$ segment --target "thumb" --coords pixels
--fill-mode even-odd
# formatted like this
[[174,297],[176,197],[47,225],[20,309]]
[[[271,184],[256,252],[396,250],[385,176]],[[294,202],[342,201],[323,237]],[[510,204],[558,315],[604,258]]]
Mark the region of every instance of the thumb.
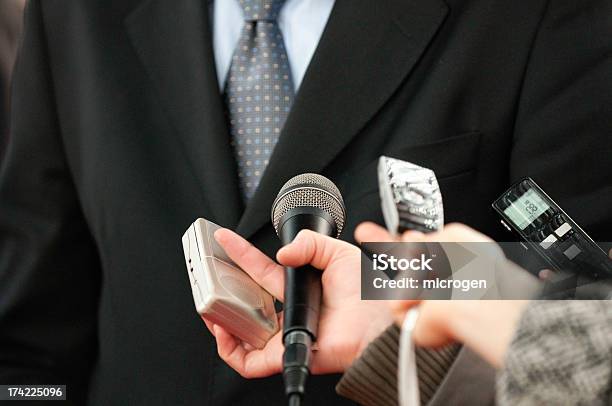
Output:
[[286,266],[295,267],[309,264],[318,269],[324,270],[334,261],[347,256],[354,255],[358,257],[360,252],[358,248],[348,243],[308,230],[302,230],[290,244],[278,251],[277,256],[277,261]]
[[420,346],[430,348],[437,348],[448,344],[454,340],[448,317],[447,303],[444,301],[423,301],[419,307],[419,315],[413,331],[415,343]]

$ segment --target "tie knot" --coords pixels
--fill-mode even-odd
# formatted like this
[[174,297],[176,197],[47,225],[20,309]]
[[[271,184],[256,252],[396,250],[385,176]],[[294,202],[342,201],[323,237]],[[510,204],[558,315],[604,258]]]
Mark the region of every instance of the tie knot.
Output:
[[280,12],[280,11],[286,0],[239,0],[240,6],[242,7],[245,21],[276,21]]

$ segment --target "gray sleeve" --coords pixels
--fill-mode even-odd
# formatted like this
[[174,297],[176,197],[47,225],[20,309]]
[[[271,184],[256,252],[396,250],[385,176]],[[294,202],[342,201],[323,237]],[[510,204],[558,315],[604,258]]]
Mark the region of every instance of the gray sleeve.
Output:
[[500,406],[512,405],[554,404],[589,405],[609,404],[611,398],[610,393],[612,374],[612,302],[606,301],[536,301],[530,303],[523,315],[508,351],[503,369],[499,372],[497,382],[497,401]]
[[[392,325],[366,348],[363,353],[344,374],[336,389],[339,394],[366,406],[394,406],[398,405],[397,384],[397,373],[399,342],[399,327]],[[443,380],[456,357],[460,347],[455,345],[435,350],[417,348],[416,355],[420,394],[422,404],[427,404],[432,397]]]

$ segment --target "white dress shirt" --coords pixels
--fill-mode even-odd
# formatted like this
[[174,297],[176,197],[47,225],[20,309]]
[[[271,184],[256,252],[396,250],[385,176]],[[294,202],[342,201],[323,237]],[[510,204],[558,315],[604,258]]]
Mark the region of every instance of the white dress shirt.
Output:
[[[279,27],[283,35],[285,46],[289,60],[295,91],[299,88],[307,68],[318,44],[333,7],[335,0],[287,0],[280,12],[278,19]],[[230,66],[233,53],[240,36],[244,23],[243,13],[238,0],[215,0],[213,6],[213,47],[220,90],[223,91]]]

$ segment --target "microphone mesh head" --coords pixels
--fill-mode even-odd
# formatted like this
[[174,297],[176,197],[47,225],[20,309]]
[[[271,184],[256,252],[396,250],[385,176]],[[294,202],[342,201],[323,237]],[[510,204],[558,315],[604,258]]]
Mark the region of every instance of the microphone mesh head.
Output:
[[278,235],[279,232],[278,227],[280,220],[286,213],[295,208],[300,207],[315,207],[322,210],[332,217],[335,223],[337,231],[337,236],[339,236],[344,226],[346,214],[342,197],[340,192],[333,182],[321,175],[310,173],[305,173],[292,178],[284,184],[273,204],[271,216],[273,225]]

